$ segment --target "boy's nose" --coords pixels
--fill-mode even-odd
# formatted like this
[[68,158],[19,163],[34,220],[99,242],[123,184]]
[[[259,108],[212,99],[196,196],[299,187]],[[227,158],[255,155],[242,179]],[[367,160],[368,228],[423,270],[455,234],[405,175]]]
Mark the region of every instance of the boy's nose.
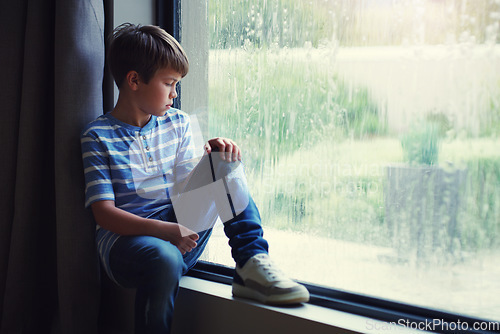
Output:
[[170,92],[169,96],[171,99],[175,99],[177,96],[176,88],[174,87]]

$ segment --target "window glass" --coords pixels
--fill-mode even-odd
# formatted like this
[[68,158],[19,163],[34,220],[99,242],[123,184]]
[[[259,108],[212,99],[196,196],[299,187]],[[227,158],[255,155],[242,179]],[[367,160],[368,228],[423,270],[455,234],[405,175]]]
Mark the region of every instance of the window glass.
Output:
[[[500,171],[500,2],[496,0],[372,0],[358,1],[336,0],[209,0],[209,134],[233,138],[242,147],[250,190],[260,210],[272,257],[285,272],[296,279],[328,287],[406,303],[500,321]],[[203,259],[233,267],[226,238],[218,225]]]

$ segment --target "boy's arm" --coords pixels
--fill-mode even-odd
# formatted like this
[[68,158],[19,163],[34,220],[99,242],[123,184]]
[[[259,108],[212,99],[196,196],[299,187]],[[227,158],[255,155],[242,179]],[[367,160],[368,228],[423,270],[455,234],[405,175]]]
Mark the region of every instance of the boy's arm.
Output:
[[106,146],[102,145],[102,141],[98,138],[96,134],[88,130],[84,130],[81,136],[82,155],[84,167],[86,187],[86,206],[90,206],[97,224],[103,228],[112,232],[122,235],[146,235],[156,237],[170,242],[176,246],[183,254],[196,247],[197,234],[183,226],[173,223],[165,222],[158,220],[146,219],[120,209],[115,206],[114,195],[110,172],[110,164],[108,156],[108,150]]
[[143,218],[116,207],[114,201],[110,200],[103,200],[91,203],[91,208],[95,219],[98,225],[107,230],[124,236],[131,235],[144,235],[156,237],[170,242],[177,247],[182,254],[189,252],[197,245],[196,241],[199,237],[196,233],[179,224],[170,222],[165,222],[160,220]]

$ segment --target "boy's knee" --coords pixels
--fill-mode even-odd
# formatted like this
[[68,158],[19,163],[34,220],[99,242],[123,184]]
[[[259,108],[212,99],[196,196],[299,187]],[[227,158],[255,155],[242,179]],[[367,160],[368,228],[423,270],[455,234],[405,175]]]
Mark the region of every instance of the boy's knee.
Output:
[[170,276],[173,278],[180,278],[185,266],[182,255],[179,250],[175,246],[168,242],[165,242],[161,244],[157,244],[152,246],[149,251],[150,255],[150,259],[149,263],[151,272],[155,272],[155,276],[159,277],[161,279],[165,279]]
[[230,161],[222,160],[218,153],[212,153],[211,155],[212,159],[212,163],[213,167],[214,175],[216,179],[217,180],[221,179],[229,175],[235,171],[239,166],[240,168],[241,162],[239,161]]

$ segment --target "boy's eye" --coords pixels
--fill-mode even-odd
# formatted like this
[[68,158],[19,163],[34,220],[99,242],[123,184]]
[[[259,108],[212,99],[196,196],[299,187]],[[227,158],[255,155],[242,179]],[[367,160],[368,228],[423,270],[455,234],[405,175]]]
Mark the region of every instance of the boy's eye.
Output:
[[165,85],[169,87],[174,86],[179,82],[166,82]]

